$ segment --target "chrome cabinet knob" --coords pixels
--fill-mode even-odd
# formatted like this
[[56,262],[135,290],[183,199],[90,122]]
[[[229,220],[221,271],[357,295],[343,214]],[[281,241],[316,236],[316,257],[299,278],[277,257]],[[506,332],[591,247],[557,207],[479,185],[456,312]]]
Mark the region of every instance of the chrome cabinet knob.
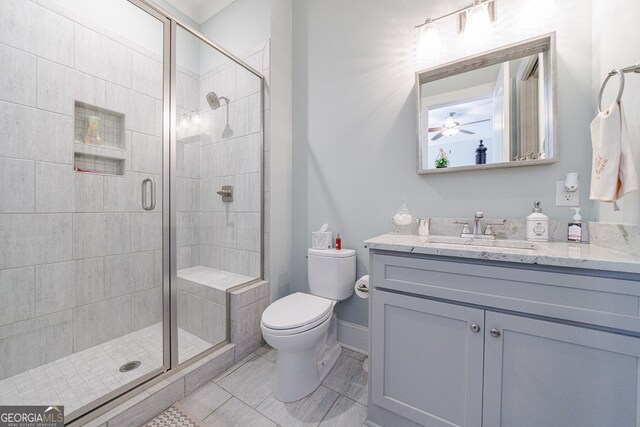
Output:
[[479,325],[474,323],[474,324],[471,325],[471,328],[472,332],[476,333],[480,331],[480,329],[481,329]]
[[491,336],[498,338],[501,334],[499,330],[495,328],[492,328],[490,331]]

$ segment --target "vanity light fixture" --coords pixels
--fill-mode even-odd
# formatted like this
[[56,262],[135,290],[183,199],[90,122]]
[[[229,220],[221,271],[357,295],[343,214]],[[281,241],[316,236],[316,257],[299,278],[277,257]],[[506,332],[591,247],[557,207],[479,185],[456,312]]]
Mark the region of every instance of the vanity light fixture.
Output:
[[463,33],[471,27],[477,28],[486,26],[496,20],[496,8],[495,4],[496,0],[474,0],[472,4],[470,5],[435,18],[428,18],[421,24],[414,27],[420,32],[419,37],[417,54],[421,56],[429,42],[428,39],[435,36],[435,29],[434,24],[438,21],[457,14],[458,28],[458,33]]
[[489,4],[493,5],[493,2],[484,2],[476,0],[470,9],[458,15],[458,29],[459,33],[467,32],[473,35],[480,35],[487,30],[493,20],[495,19],[495,8],[493,8],[493,13],[494,19],[489,11]]
[[426,58],[428,54],[428,50],[439,44],[438,35],[433,22],[431,18],[427,18],[424,24],[417,27],[419,33],[418,36],[418,42],[416,52],[417,58]]

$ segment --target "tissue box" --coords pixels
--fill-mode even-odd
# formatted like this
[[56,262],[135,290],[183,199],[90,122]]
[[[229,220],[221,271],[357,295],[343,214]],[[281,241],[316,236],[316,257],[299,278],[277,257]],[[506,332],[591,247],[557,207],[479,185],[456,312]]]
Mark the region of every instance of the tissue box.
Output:
[[312,232],[312,249],[328,249],[332,247],[332,232],[328,231],[329,232]]

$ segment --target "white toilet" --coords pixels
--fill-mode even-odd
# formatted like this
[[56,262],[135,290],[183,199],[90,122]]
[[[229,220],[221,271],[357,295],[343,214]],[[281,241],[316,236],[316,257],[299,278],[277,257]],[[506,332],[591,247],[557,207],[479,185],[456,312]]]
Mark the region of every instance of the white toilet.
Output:
[[355,249],[334,250],[308,249],[308,277],[310,293],[295,293],[284,297],[274,302],[266,308],[262,316],[261,327],[265,341],[278,351],[276,364],[277,376],[274,397],[283,402],[291,402],[301,399],[314,391],[318,387],[337,361],[341,352],[341,347],[337,341],[337,321],[332,309],[337,302],[347,299],[353,294],[356,270]]

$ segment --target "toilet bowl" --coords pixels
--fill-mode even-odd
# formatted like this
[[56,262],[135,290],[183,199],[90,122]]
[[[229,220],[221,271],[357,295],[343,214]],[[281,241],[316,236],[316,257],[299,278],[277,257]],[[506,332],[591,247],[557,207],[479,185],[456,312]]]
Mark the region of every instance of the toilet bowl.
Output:
[[[341,352],[341,348],[337,342],[337,334],[336,317],[333,311],[334,302],[323,298],[301,293],[295,293],[277,301],[265,310],[261,324],[262,333],[266,342],[278,351],[276,367],[277,378],[273,396],[283,402],[290,402],[298,400],[311,393],[318,387],[338,358]],[[297,320],[293,320],[293,316],[288,317],[292,325],[303,323],[302,325],[286,328],[283,322],[278,323],[275,318],[284,311],[301,315]],[[326,307],[324,312],[317,311],[310,317],[310,312],[303,310],[313,298],[321,299],[319,306]]]
[[309,281],[310,293],[295,293],[279,299],[266,308],[261,318],[261,329],[265,341],[277,350],[275,397],[282,402],[291,402],[301,399],[314,391],[318,387],[337,361],[341,353],[341,347],[337,341],[337,318],[333,310],[336,303],[353,295],[353,285],[355,281],[355,251],[348,249],[340,250],[319,250],[309,249]]

